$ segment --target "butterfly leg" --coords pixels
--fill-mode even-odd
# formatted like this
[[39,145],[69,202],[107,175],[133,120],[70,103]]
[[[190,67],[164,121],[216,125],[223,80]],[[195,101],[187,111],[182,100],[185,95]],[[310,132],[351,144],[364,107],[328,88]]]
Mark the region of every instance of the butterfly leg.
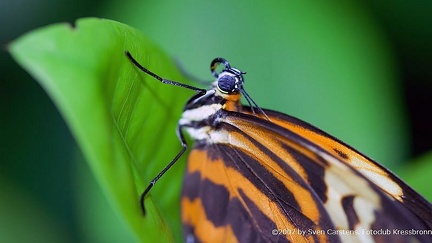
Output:
[[179,125],[177,128],[177,135],[182,146],[182,148],[179,152],[169,164],[153,179],[141,195],[140,199],[140,203],[143,214],[145,215],[146,213],[144,202],[144,199],[151,189],[156,183],[175,163],[183,154],[187,149],[188,146],[182,132],[182,126]]
[[[187,148],[187,144],[184,137],[182,133],[182,127],[180,124],[177,128],[177,135],[181,143],[182,147],[180,151],[170,163],[152,180],[148,186],[141,195],[140,199],[140,203],[144,216],[146,213],[144,203],[144,199],[151,189],[165,172],[169,170],[172,165],[183,155]],[[154,73],[149,70],[141,65],[132,55],[129,51],[125,51],[125,54],[130,61],[139,69],[150,76],[159,81],[165,84],[173,85],[199,92],[198,93],[198,96],[203,96],[208,92],[204,89],[199,88],[185,84],[170,80],[165,79]]]

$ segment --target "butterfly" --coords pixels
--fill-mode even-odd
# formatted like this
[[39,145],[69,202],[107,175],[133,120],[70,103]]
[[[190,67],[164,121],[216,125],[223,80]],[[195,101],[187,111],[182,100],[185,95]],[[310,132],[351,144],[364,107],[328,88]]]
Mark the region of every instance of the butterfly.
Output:
[[[244,72],[231,66],[229,62],[221,57],[211,61],[210,69],[215,80],[208,90],[164,79],[142,66],[130,53],[126,52],[127,57],[139,69],[161,82],[193,90],[198,93],[188,100],[178,124],[177,134],[182,145],[182,150],[149,185],[141,196],[141,207],[145,214],[144,199],[157,180],[175,163],[188,147],[183,132],[188,133],[195,143],[189,154],[181,196],[181,214],[185,242],[432,242],[432,205],[386,168],[334,137],[304,121],[279,112],[260,108],[246,92],[244,86]],[[249,106],[242,105],[239,99],[244,96]],[[223,71],[217,72],[218,66]]]

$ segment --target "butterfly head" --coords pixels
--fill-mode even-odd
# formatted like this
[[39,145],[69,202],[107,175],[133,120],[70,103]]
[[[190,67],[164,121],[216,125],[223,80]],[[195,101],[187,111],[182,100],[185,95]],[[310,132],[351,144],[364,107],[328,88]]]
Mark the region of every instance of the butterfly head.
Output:
[[[248,94],[243,87],[244,83],[244,79],[243,75],[247,73],[235,68],[230,66],[229,62],[225,59],[220,57],[215,59],[211,62],[210,69],[216,80],[213,84],[216,95],[219,96],[228,101],[231,102],[224,106],[224,109],[233,110],[239,110],[240,104],[240,99],[241,95],[243,95],[251,108],[253,113],[255,114],[255,110],[259,111],[268,121],[269,119],[264,112],[254,101]],[[223,70],[219,73],[215,70],[221,63],[224,67]]]
[[[226,59],[218,57],[214,59],[211,63],[210,69],[213,75],[216,79],[215,84],[216,89],[222,94],[229,95],[236,94],[240,93],[243,89],[244,79],[243,75],[247,73],[235,68],[231,67],[229,63]],[[224,65],[224,69],[219,73],[215,70],[220,64]]]

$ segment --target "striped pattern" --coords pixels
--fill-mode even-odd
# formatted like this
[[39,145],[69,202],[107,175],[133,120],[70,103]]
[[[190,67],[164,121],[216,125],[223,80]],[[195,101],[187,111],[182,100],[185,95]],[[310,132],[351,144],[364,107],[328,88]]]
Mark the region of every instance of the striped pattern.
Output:
[[[211,62],[210,69],[216,80],[208,91],[162,78],[143,67],[126,51],[126,55],[135,66],[160,82],[193,90],[199,92],[187,102],[178,127],[178,135],[183,148],[177,155],[152,181],[141,195],[141,206],[145,214],[144,198],[157,181],[177,160],[188,147],[181,131],[186,131],[196,142],[190,154],[181,197],[182,215],[185,242],[198,242],[432,242],[432,205],[389,171],[344,143],[307,123],[287,115],[259,108],[244,89],[244,72],[234,68],[223,58],[216,58]],[[245,97],[252,108],[240,105],[241,94]],[[218,74],[216,68],[222,64],[225,68]]]
[[[421,235],[404,236],[396,235],[373,235],[362,233],[364,229],[430,229],[432,208],[430,204],[387,170],[331,136],[300,120],[276,112],[264,110],[270,121],[253,114],[248,107],[232,106],[235,110],[228,109],[223,99],[219,109],[204,119],[187,124],[187,116],[183,118],[183,125],[196,141],[196,145],[189,155],[188,167],[185,175],[181,202],[185,239],[194,242],[368,242],[377,241],[410,242],[414,241],[427,242],[430,237]],[[361,235],[343,234],[330,234],[338,230],[357,230]],[[290,230],[288,234],[272,235],[273,229]],[[199,106],[200,112],[208,106]],[[188,111],[194,113],[194,107]]]

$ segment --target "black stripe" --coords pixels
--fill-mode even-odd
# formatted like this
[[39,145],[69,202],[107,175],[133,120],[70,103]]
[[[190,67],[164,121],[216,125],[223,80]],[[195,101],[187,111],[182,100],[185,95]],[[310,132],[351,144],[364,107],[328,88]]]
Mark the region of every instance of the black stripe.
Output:
[[215,104],[223,104],[227,101],[225,99],[220,96],[214,95],[215,94],[211,95],[205,96],[207,95],[202,96],[201,94],[197,94],[189,99],[186,104],[184,108],[184,112],[186,110],[191,110],[202,107],[203,106]]
[[333,148],[333,149],[341,158],[345,159],[349,159],[349,156],[345,153],[341,151],[336,148]]
[[182,196],[188,197],[191,201],[199,197],[199,191],[198,189],[201,182],[201,176],[199,172],[196,172],[190,173],[186,170],[183,181]]
[[[299,119],[295,117],[279,112],[271,110],[265,109],[263,109],[267,116],[269,116],[271,121],[271,117],[274,117],[278,119],[286,121],[286,122],[294,124],[304,128],[318,134],[328,137],[337,141],[340,141],[336,138],[335,138],[322,130],[305,121]],[[243,109],[249,111],[247,112],[252,112],[249,106],[242,106]]]
[[[262,213],[262,211],[256,206],[256,202],[252,201],[241,189],[238,191],[240,196],[245,203],[247,208],[253,216],[253,220],[246,212],[244,215],[244,222],[234,222],[239,220],[235,219],[237,218],[232,217],[233,226],[232,224],[233,231],[240,243],[241,242],[269,242],[267,241],[276,242],[289,242],[284,234],[272,236],[272,230],[279,228],[276,225],[272,220]],[[254,226],[255,222],[256,223],[258,227]]]
[[[290,153],[301,165],[304,168],[308,178],[307,179],[311,187],[321,200],[324,204],[327,200],[327,186],[324,180],[325,172],[325,168],[324,168],[310,158],[302,154],[298,151],[292,148],[285,144],[282,144],[282,147]],[[315,158],[320,159],[320,163],[328,164],[326,161],[320,157]]]
[[359,222],[359,219],[353,205],[355,197],[356,196],[349,195],[351,196],[346,196],[342,198],[341,202],[346,215],[348,220],[349,228],[350,230],[354,230],[356,226]]
[[215,130],[217,126],[217,122],[216,121],[222,116],[221,111],[221,110],[216,111],[216,112],[205,119],[197,121],[188,121],[190,122],[186,124],[182,124],[182,127],[189,127],[197,129],[208,126],[214,128]]
[[229,193],[227,188],[221,185],[217,185],[210,181],[205,178],[200,185],[200,195],[205,212],[207,216],[207,219],[211,221],[217,227],[221,226],[226,225],[226,217],[234,212],[230,212],[232,202],[229,201]]
[[198,129],[204,127],[209,126],[213,127],[213,122],[217,116],[217,111],[216,113],[210,116],[206,119],[197,121],[190,121],[186,124],[182,124],[182,127],[188,127]]

